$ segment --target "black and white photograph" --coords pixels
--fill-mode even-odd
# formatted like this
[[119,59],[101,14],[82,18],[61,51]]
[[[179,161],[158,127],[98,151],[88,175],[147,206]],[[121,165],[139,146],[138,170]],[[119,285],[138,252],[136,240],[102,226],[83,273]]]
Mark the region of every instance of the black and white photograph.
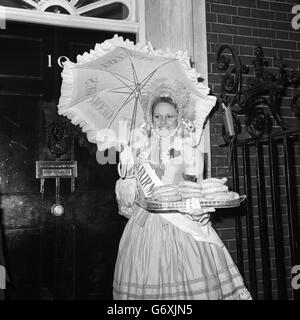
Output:
[[178,316],[183,319],[199,314],[204,301],[245,300],[248,307],[259,301],[300,301],[300,0],[0,0],[0,302],[3,306],[14,301],[106,301],[98,316],[112,319]]

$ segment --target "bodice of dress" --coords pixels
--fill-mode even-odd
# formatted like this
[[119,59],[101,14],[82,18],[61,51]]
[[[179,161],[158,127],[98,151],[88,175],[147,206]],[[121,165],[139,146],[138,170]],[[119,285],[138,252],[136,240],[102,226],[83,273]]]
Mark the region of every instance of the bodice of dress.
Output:
[[[195,159],[197,150],[186,144],[186,141],[179,135],[163,138],[155,135],[149,138],[147,143],[136,151],[135,167],[136,169],[139,189],[143,189],[142,186],[148,183],[150,184],[149,178],[145,177],[147,175],[141,173],[142,167],[147,165],[152,174],[155,176],[155,180],[162,184],[178,184],[184,180],[184,174],[191,172],[191,167],[195,163]],[[197,174],[195,167],[194,174]]]
[[138,157],[143,162],[148,162],[158,177],[164,184],[168,184],[172,183],[174,184],[178,183],[183,180],[184,166],[183,153],[182,146],[178,142],[175,137],[164,138],[158,137],[153,137],[151,140],[151,144],[146,147],[148,147],[145,153],[145,158]]

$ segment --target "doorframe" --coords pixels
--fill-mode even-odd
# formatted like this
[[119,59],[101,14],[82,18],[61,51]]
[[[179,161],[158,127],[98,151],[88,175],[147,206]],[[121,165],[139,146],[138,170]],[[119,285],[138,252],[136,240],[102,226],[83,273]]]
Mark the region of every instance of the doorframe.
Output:
[[[146,22],[146,41],[150,41],[154,48],[165,50],[169,48],[173,53],[179,50],[186,51],[191,58],[194,67],[204,80],[204,85],[208,87],[208,69],[207,46],[206,11],[206,1],[202,0],[146,0],[145,5],[145,10],[147,11]],[[203,143],[200,148],[205,155],[205,175],[211,178],[211,153],[210,130],[210,125],[208,120],[205,128],[203,138]],[[174,22],[178,19],[178,23]]]
[[[204,85],[208,86],[208,56],[207,43],[206,10],[206,1],[192,0],[193,14],[193,23],[194,49],[193,56],[195,63],[195,67],[197,71],[201,74],[204,79]],[[210,127],[210,121],[208,121],[204,130],[204,153],[207,154],[207,177],[211,177],[212,164],[211,157],[211,149],[210,134],[211,136]],[[196,29],[197,31],[197,37],[196,34]]]
[[5,21],[12,21],[29,23],[33,23],[63,27],[79,28],[84,29],[104,31],[126,32],[135,34],[137,42],[145,43],[145,0],[132,0],[132,7],[129,9],[132,11],[130,20],[119,20],[100,18],[88,17],[77,15],[68,15],[42,11],[16,8],[2,6],[0,5],[0,24],[0,29],[5,29]]

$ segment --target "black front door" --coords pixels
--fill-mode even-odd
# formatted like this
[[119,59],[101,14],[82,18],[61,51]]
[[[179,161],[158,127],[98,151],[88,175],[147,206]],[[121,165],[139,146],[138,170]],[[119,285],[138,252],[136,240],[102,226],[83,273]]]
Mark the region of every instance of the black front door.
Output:
[[[112,32],[92,31],[7,22],[6,29],[0,31],[0,202],[1,206],[0,219],[4,233],[4,250],[9,280],[6,292],[6,299],[111,299],[114,266],[120,237],[124,226],[123,218],[118,216],[114,190],[115,182],[118,176],[115,164],[98,165],[95,155],[95,147],[76,135],[70,141],[70,153],[78,163],[78,174],[74,193],[70,192],[70,181],[61,180],[61,202],[66,212],[59,218],[50,213],[50,209],[55,201],[55,183],[51,180],[45,182],[44,194],[40,194],[40,181],[35,178],[35,164],[37,160],[46,160],[48,152],[47,145],[47,126],[56,116],[55,104],[59,101],[62,69],[59,63],[68,58],[75,63],[77,55],[94,48],[95,43],[114,37]],[[125,38],[135,39],[133,34],[121,34]]]

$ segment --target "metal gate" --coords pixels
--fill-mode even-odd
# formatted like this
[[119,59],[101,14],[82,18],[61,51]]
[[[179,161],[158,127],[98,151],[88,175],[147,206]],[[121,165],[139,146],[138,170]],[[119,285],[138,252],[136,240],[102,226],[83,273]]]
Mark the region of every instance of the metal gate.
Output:
[[242,207],[242,214],[236,216],[237,263],[241,272],[244,276],[254,299],[300,299],[300,290],[292,287],[292,268],[300,264],[300,234],[299,230],[300,206],[300,130],[282,131],[271,134],[268,138],[253,139],[242,141],[234,141],[232,164],[232,174],[234,189],[241,194],[247,194],[247,200]]
[[285,95],[285,89],[289,87],[297,88],[300,84],[300,72],[286,70],[286,66],[280,58],[276,59],[277,74],[265,70],[267,63],[264,57],[262,48],[258,46],[256,50],[256,58],[253,62],[254,68],[253,76],[247,76],[247,85],[243,85],[243,75],[249,73],[249,67],[242,64],[238,55],[229,45],[222,45],[218,51],[217,56],[217,68],[226,74],[222,77],[220,99],[224,116],[223,137],[230,151],[233,185],[234,190],[247,196],[247,201],[242,204],[240,213],[236,218],[237,264],[254,299],[300,299],[300,154],[300,129],[296,117],[300,118],[299,101],[300,95],[295,95],[291,102],[291,108],[295,116],[296,125],[293,130],[280,115],[281,98]]

